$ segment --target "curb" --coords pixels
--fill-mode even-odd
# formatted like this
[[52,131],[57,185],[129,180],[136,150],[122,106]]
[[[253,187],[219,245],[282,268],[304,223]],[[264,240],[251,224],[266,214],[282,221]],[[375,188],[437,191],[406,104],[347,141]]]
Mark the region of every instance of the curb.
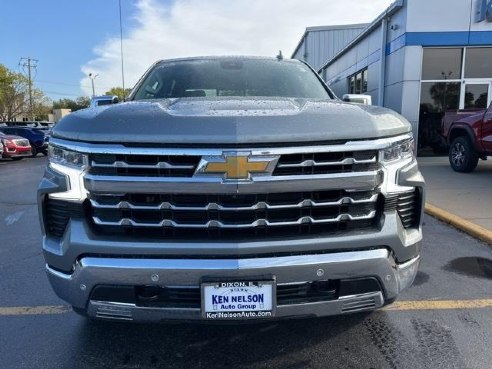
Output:
[[460,230],[491,245],[492,245],[492,231],[475,224],[469,221],[454,214],[448,212],[440,208],[426,202],[425,207],[425,212],[430,215],[446,223],[447,223]]

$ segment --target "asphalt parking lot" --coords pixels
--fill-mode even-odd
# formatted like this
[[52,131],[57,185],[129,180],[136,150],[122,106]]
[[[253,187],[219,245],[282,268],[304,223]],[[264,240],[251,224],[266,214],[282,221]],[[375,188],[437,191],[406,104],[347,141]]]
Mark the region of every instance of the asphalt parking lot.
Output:
[[145,325],[97,322],[89,322],[73,313],[68,306],[54,295],[45,276],[36,203],[35,191],[46,161],[43,156],[18,162],[0,161],[0,368],[216,368],[434,368],[491,368],[492,357],[492,248],[430,217],[425,217],[423,262],[415,283],[395,304],[381,311],[326,319],[289,321],[242,325]]

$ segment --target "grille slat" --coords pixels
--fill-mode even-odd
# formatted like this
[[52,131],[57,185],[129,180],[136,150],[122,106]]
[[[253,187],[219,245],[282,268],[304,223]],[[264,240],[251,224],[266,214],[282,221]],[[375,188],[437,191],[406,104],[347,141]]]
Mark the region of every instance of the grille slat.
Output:
[[164,227],[185,228],[200,228],[204,229],[213,228],[228,228],[232,229],[237,228],[252,228],[264,226],[270,227],[285,226],[292,226],[304,224],[317,224],[336,223],[345,220],[367,220],[372,219],[376,216],[376,211],[371,211],[368,215],[354,216],[347,214],[341,214],[335,218],[321,219],[315,219],[308,216],[300,218],[294,221],[272,222],[265,219],[258,219],[251,223],[237,224],[227,224],[223,222],[215,220],[211,220],[206,223],[199,224],[189,223],[178,223],[169,219],[165,219],[157,223],[141,223],[128,218],[123,218],[118,221],[105,221],[97,217],[93,217],[95,224],[103,226],[127,226],[149,228],[160,228]]
[[346,165],[361,164],[365,164],[376,163],[377,159],[374,157],[367,160],[359,160],[352,158],[346,158],[342,160],[338,161],[329,161],[319,162],[315,160],[311,160],[311,159],[303,161],[299,163],[294,163],[278,164],[276,168],[290,168],[294,167],[296,168],[318,166],[337,166]]
[[79,218],[83,216],[83,208],[82,204],[59,200],[51,199],[47,196],[44,203],[45,219],[45,225],[47,234],[58,238],[62,237],[71,217]]
[[124,176],[163,177],[192,177],[201,159],[201,156],[175,155],[146,155],[130,154],[126,155],[120,154],[95,154],[90,157],[91,166],[89,172],[90,174],[117,176]]
[[92,160],[91,167],[96,168],[118,168],[141,169],[190,169],[192,170],[196,167],[193,165],[174,165],[167,162],[159,162],[156,164],[129,164],[123,161],[116,161],[110,164],[98,163]]
[[175,205],[169,202],[162,202],[157,205],[136,205],[127,201],[121,201],[116,204],[104,204],[94,200],[90,200],[93,207],[99,209],[120,209],[143,210],[161,210],[168,209],[172,210],[207,211],[211,210],[232,211],[247,211],[265,209],[287,209],[311,207],[339,206],[343,204],[362,204],[373,203],[377,201],[378,195],[375,194],[369,198],[356,200],[350,197],[344,197],[336,201],[328,202],[318,202],[311,199],[307,199],[294,204],[276,205],[272,205],[266,202],[259,202],[250,206],[226,206],[213,202],[203,206],[185,206]]
[[378,169],[377,156],[377,151],[349,151],[345,152],[325,152],[311,153],[289,154],[281,156],[276,168],[273,173],[274,176],[293,175],[311,175],[333,173],[343,173],[369,171]]
[[255,237],[279,235],[289,236],[298,235],[312,235],[342,231],[354,228],[362,229],[374,226],[380,212],[380,194],[372,191],[348,192],[341,190],[325,191],[263,194],[209,195],[145,194],[105,195],[91,194],[90,202],[91,218],[94,224],[101,232],[125,232],[131,235],[150,236],[149,231],[155,236],[178,237],[220,238],[225,237]]
[[412,191],[388,195],[385,199],[385,211],[392,211],[396,210],[405,229],[418,226],[420,219],[420,193],[418,189],[412,190]]
[[[89,174],[117,176],[170,177],[193,177],[202,157],[197,155],[157,155],[135,154],[94,154],[90,156],[90,165]],[[300,175],[308,175],[373,171],[379,168],[377,160],[378,151],[349,151],[347,152],[323,152],[288,154],[281,155],[276,168],[271,176]]]

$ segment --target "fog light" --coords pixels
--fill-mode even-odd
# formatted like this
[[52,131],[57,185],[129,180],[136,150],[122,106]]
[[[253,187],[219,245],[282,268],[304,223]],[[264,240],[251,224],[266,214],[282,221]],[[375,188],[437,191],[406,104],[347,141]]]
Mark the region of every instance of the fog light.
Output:
[[399,285],[399,290],[400,292],[406,289],[412,285],[417,274],[420,263],[420,256],[417,257],[403,264],[397,265],[397,273]]

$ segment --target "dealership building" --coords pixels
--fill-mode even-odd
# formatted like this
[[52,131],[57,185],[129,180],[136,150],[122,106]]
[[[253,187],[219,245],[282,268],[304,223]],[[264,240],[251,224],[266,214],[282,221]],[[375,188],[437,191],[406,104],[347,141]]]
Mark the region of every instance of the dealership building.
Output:
[[401,0],[395,2],[370,24],[363,24],[307,28],[292,57],[305,61],[315,68],[325,81],[338,96],[351,93],[371,95],[373,104],[388,107],[402,114],[412,123],[414,134],[419,140],[419,148],[432,147],[436,150],[443,141],[439,134],[444,112],[485,108],[490,105],[492,98],[492,0]]

